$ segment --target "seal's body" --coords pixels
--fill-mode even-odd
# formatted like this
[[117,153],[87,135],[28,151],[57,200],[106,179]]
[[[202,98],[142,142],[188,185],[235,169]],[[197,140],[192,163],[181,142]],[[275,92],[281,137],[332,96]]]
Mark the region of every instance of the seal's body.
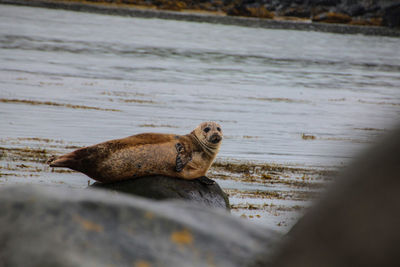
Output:
[[66,167],[81,172],[98,181],[103,182],[111,182],[124,180],[142,176],[161,175],[177,177],[185,179],[194,179],[204,176],[210,167],[218,152],[222,138],[222,131],[219,125],[214,122],[205,122],[200,125],[188,135],[181,135],[150,133],[140,134],[121,139],[113,140],[87,147],[82,148],[59,157],[53,157],[48,162],[51,167]]

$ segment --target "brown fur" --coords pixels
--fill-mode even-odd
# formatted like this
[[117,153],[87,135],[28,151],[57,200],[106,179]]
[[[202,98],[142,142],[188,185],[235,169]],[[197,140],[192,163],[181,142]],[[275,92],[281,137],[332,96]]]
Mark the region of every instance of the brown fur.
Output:
[[[82,148],[67,154],[49,159],[48,163],[52,167],[66,167],[81,172],[98,181],[105,182],[110,182],[124,180],[142,176],[157,175],[161,175],[177,177],[185,179],[194,179],[205,175],[215,158],[220,146],[222,137],[222,131],[217,123],[211,122],[204,122],[189,134],[185,135],[181,135],[148,133],[140,134],[121,139],[113,140],[87,147]],[[178,171],[176,166],[178,155],[184,166],[182,170]],[[181,144],[182,150],[178,153],[176,146],[177,143]],[[207,133],[203,130],[206,128],[210,129]],[[215,143],[211,142],[216,139],[220,140]]]

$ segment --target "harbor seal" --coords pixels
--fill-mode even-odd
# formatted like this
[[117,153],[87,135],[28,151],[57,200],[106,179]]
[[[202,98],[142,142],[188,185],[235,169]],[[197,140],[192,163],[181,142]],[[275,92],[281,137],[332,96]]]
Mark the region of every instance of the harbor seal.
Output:
[[130,179],[137,177],[156,175],[162,175],[176,177],[184,179],[191,179],[202,178],[205,183],[212,181],[205,176],[216,156],[219,150],[223,135],[221,127],[218,123],[212,122],[203,122],[190,133],[186,135],[163,134],[157,133],[146,133],[134,135],[126,138],[113,140],[79,149],[67,154],[57,157],[53,156],[47,162],[50,167],[66,167],[81,172],[94,179],[101,182],[112,182]]

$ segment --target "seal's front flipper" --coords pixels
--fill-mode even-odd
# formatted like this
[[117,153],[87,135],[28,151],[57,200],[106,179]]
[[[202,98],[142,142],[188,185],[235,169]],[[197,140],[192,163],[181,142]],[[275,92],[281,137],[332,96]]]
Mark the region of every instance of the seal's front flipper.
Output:
[[181,143],[177,143],[175,146],[177,151],[176,161],[176,165],[175,169],[177,172],[181,172],[188,162],[192,159],[191,156],[192,155],[185,155],[185,152],[184,147]]
[[184,166],[181,158],[179,154],[179,152],[176,158],[176,165],[175,169],[177,172],[181,172],[183,170]]
[[213,180],[205,176],[203,176],[197,179],[202,183],[208,185],[212,185],[217,183]]

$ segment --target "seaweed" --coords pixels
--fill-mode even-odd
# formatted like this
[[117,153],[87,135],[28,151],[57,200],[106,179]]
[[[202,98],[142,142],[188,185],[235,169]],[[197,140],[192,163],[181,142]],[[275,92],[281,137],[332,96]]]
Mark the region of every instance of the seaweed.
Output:
[[77,105],[62,103],[60,103],[48,101],[36,101],[32,100],[16,99],[10,99],[0,98],[0,102],[5,103],[27,104],[32,105],[43,105],[52,106],[65,107],[75,109],[82,109],[95,110],[104,111],[121,112],[121,110],[117,109],[113,109],[94,107],[91,106]]

